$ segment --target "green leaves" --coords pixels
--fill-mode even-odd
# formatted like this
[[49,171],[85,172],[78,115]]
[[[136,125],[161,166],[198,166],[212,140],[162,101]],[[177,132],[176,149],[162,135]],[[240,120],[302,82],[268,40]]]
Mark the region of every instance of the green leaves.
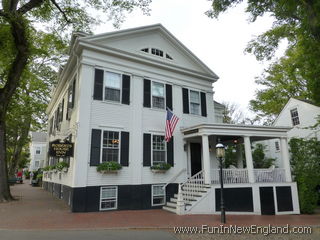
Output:
[[300,203],[300,208],[302,213],[313,213],[319,199],[319,195],[316,188],[320,183],[320,142],[313,138],[308,140],[294,138],[289,141],[289,145],[290,143],[291,159],[292,173],[294,177],[294,181],[296,181],[298,186],[299,199]]

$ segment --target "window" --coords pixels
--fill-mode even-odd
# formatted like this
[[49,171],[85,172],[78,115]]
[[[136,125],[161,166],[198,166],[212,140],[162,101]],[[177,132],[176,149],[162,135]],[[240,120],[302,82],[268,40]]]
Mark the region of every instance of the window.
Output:
[[166,54],[166,58],[172,60],[174,59],[168,54]]
[[275,142],[275,147],[276,151],[280,151],[280,146],[278,141]]
[[105,80],[104,78],[105,84],[105,100],[115,101],[116,102],[120,102],[120,96],[121,90],[120,92],[121,86],[121,74],[109,72],[105,72]]
[[200,92],[196,91],[194,91],[190,90],[190,112],[191,114],[200,115]]
[[119,157],[119,141],[120,143],[119,136],[119,132],[109,131],[104,131],[103,134],[103,139],[102,158],[102,162],[111,161],[120,162],[118,161]]
[[41,154],[41,148],[40,147],[36,147],[36,149],[35,153],[37,154]]
[[117,209],[117,200],[118,190],[116,186],[111,186],[109,187],[101,187],[100,200],[100,210],[108,210]]
[[38,162],[40,161],[35,161],[35,167],[36,169],[39,168],[40,163]]
[[163,51],[155,48],[152,48],[151,50],[151,54],[158,56],[163,57]]
[[68,90],[67,107],[66,119],[69,120],[70,120],[71,116],[71,113],[74,106],[75,96],[75,90],[76,78],[75,78],[72,83],[69,87]]
[[165,90],[164,84],[156,82],[152,82],[152,105],[154,108],[158,108],[163,109],[165,108]]
[[145,48],[141,49],[141,51],[148,53],[149,53],[149,48]]
[[297,109],[296,107],[295,109],[293,109],[289,112],[291,112],[291,115],[293,126],[299,125],[300,123]]
[[165,204],[165,190],[163,189],[164,185],[152,185],[152,206],[163,205]]
[[156,165],[161,163],[165,163],[166,161],[166,145],[164,140],[164,136],[158,135],[153,135],[152,138],[152,149],[153,161],[152,165]]

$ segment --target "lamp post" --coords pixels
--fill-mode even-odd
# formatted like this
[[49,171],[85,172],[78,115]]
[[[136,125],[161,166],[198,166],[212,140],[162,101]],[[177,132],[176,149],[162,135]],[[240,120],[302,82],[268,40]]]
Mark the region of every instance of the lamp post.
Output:
[[225,156],[225,146],[219,141],[217,145],[216,146],[216,156],[219,160],[220,164],[220,183],[221,187],[220,194],[220,203],[221,219],[221,223],[226,223],[225,208],[224,204],[223,187],[223,166],[222,161]]

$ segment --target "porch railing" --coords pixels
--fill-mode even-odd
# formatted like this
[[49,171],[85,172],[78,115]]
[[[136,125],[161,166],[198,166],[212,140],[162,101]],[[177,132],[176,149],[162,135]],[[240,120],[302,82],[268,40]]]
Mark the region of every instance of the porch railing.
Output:
[[254,172],[255,182],[285,182],[285,169],[281,168],[275,168],[273,169],[254,169]]
[[187,204],[191,204],[192,206],[192,201],[194,201],[199,195],[199,194],[205,186],[206,185],[204,181],[204,172],[202,169],[201,171],[194,175],[190,178],[184,183],[180,185],[181,193],[178,194],[182,194],[182,200]]
[[[247,169],[223,169],[223,181],[225,184],[240,183],[249,183],[248,174],[248,173]],[[214,184],[219,184],[220,182],[219,171],[221,170],[217,169],[211,169],[211,177],[212,179],[211,183]]]

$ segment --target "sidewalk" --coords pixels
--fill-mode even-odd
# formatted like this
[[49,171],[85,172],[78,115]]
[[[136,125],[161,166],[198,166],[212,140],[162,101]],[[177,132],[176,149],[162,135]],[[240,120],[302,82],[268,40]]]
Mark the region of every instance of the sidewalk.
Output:
[[[92,229],[129,228],[170,228],[178,226],[199,226],[203,225],[214,226],[220,225],[220,215],[189,215],[181,216],[161,210],[122,211],[97,212],[91,213],[72,213],[63,201],[55,198],[49,193],[38,187],[32,187],[27,183],[14,185],[11,189],[12,194],[21,200],[0,204],[0,229],[32,229],[36,230],[53,229]],[[241,226],[246,225],[268,225],[268,224],[280,226],[289,224],[291,226],[320,226],[320,214],[310,215],[293,215],[271,216],[249,215],[227,215],[227,224],[237,225]]]

